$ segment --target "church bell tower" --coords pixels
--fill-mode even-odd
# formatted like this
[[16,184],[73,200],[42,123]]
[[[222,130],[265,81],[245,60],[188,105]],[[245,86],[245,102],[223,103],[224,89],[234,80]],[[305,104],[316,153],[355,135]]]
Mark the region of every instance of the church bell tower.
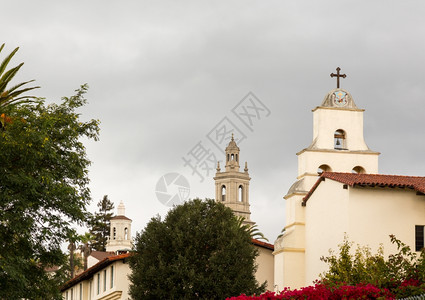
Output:
[[240,216],[244,218],[244,223],[252,225],[255,223],[250,220],[249,189],[249,182],[251,178],[249,177],[247,164],[245,161],[245,167],[243,172],[238,171],[240,167],[239,162],[239,154],[240,150],[236,143],[232,134],[231,140],[225,150],[226,154],[226,160],[225,171],[221,171],[219,163],[217,165],[217,172],[215,177],[216,201],[223,203],[227,207],[231,208],[236,216]]
[[330,91],[326,94],[320,106],[313,109],[313,139],[311,145],[298,152],[298,172],[297,179],[284,197],[286,201],[286,223],[283,234],[275,241],[275,285],[280,289],[286,286],[293,288],[301,287],[306,285],[305,278],[305,252],[309,250],[305,248],[305,208],[303,199],[317,181],[319,175],[323,172],[344,172],[378,174],[378,157],[380,153],[370,150],[364,141],[363,130],[363,114],[364,110],[357,107],[351,95],[347,90],[340,88],[339,80],[347,75],[339,73],[341,68],[337,68],[337,74],[332,73],[331,77],[337,77],[337,88]]
[[107,242],[106,247],[106,252],[111,252],[130,251],[132,248],[131,230],[131,226],[132,220],[125,216],[125,207],[122,201],[121,201],[117,209],[117,215],[110,219],[110,236]]

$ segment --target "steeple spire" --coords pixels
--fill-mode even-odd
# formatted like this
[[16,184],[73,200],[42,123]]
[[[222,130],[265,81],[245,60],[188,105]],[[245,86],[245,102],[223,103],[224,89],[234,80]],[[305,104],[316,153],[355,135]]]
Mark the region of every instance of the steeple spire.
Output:
[[120,216],[125,216],[125,206],[122,200],[118,206],[117,211],[117,215]]
[[235,171],[239,171],[239,154],[240,150],[235,141],[234,138],[233,133],[232,136],[231,140],[225,150],[226,152],[226,171],[230,171],[234,170]]
[[240,166],[239,163],[239,154],[240,150],[236,143],[233,133],[231,139],[225,150],[226,154],[226,160],[225,171],[221,173],[219,162],[217,165],[217,172],[214,178],[216,187],[216,201],[222,202],[223,204],[232,209],[235,215],[241,216],[245,219],[244,223],[253,225],[255,223],[250,220],[249,187],[250,176],[249,178],[247,163],[245,162],[244,172],[239,171]]

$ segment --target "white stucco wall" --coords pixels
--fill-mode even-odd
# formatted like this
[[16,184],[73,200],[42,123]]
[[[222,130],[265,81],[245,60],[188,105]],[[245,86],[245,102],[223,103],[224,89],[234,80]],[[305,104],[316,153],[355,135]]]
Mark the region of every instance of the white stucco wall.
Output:
[[[381,242],[384,246],[384,250],[386,255],[396,250],[396,246],[391,244],[389,235],[393,234],[400,240],[410,246],[413,251],[415,248],[415,225],[423,225],[425,222],[425,196],[416,195],[415,191],[408,189],[390,188],[358,189],[359,188],[350,190],[350,226],[350,239],[361,242],[361,244],[371,246],[373,250],[378,248]],[[373,201],[369,198],[373,194]],[[374,234],[364,234],[370,232]]]
[[114,263],[116,270],[116,290],[121,291],[122,291],[121,299],[125,300],[130,299],[129,292],[128,290],[130,285],[130,281],[128,277],[128,276],[131,272],[128,262],[118,261]]
[[87,258],[87,264],[88,268],[89,268],[93,266],[99,262],[100,261],[96,258],[90,255]]
[[353,188],[343,189],[343,184],[326,178],[326,182],[322,182],[307,202],[306,211],[306,284],[310,284],[313,280],[317,279],[319,274],[327,270],[327,265],[319,260],[321,256],[328,256],[328,249],[338,250],[338,245],[343,242],[344,233],[347,233],[349,240],[363,246],[370,245],[374,254],[380,244],[384,245],[385,256],[397,250],[395,246],[390,243],[389,235],[393,234],[399,239],[410,246],[414,251],[415,241],[415,225],[422,225],[425,220],[425,196],[418,196],[414,191],[394,188]]
[[359,152],[343,150],[330,150],[328,151],[305,151],[298,156],[298,174],[301,175],[305,173],[313,173],[317,174],[317,170],[321,165],[325,164],[331,167],[331,172],[350,172],[354,167],[359,166],[363,167],[368,174],[378,174],[378,157],[379,153],[375,152]]
[[346,136],[346,148],[350,150],[369,150],[363,138],[363,110],[332,108],[325,108],[321,107],[314,110],[313,115],[313,140],[315,140],[315,147],[322,149],[333,149],[334,141],[334,132],[339,129],[345,130]]
[[255,245],[259,255],[256,258],[256,263],[258,266],[256,273],[256,277],[257,281],[261,284],[267,280],[267,284],[266,289],[270,291],[274,291],[274,257],[272,253],[273,251],[269,249],[266,249],[262,247]]
[[[130,269],[128,263],[124,263],[122,259],[114,262],[110,265],[96,273],[88,279],[76,284],[62,293],[64,300],[71,300],[71,289],[72,291],[73,300],[80,300],[80,287],[82,287],[82,299],[85,300],[91,299],[96,300],[106,299],[111,300],[117,300],[115,299],[125,300],[130,299],[128,292],[128,290],[130,283],[128,276],[131,270]],[[113,274],[114,278],[112,288],[111,285],[111,275],[112,265],[113,267]],[[104,270],[106,270],[106,289],[105,291],[104,281],[105,275]],[[98,281],[98,273],[100,281]],[[99,294],[98,291],[98,284],[99,286]]]
[[306,251],[305,255],[306,259],[306,280],[305,284],[309,285],[326,269],[327,265],[319,260],[321,256],[328,256],[330,249],[337,249],[337,245],[343,241],[344,233],[349,231],[349,224],[348,215],[349,203],[348,190],[343,189],[341,184],[331,180],[327,179],[320,184],[308,201],[305,209],[306,219],[305,234],[306,242]]

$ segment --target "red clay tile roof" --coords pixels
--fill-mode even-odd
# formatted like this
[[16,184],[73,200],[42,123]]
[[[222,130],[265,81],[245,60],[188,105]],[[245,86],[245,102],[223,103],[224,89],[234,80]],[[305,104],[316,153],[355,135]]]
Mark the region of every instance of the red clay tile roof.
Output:
[[264,242],[260,241],[256,239],[252,239],[252,243],[257,246],[272,250],[274,250],[274,245]]
[[121,215],[119,215],[112,217],[111,220],[116,220],[120,219],[127,220],[131,220],[131,219],[125,216]]
[[353,187],[359,186],[364,187],[366,186],[371,187],[388,187],[392,188],[396,187],[401,188],[407,188],[412,189],[422,194],[425,194],[425,177],[407,176],[394,175],[372,174],[357,174],[349,173],[327,172],[323,172],[320,177],[307,194],[303,199],[303,206],[310,197],[321,182],[326,178],[334,180]]
[[91,256],[92,256],[98,260],[100,261],[108,257],[116,255],[115,252],[96,251],[92,251],[90,255]]
[[60,288],[61,292],[62,292],[84,280],[88,279],[94,275],[97,272],[103,269],[108,266],[112,263],[119,260],[123,260],[127,258],[132,254],[130,253],[124,253],[126,254],[122,254],[108,257],[104,259],[85,271],[73,278],[68,281]]

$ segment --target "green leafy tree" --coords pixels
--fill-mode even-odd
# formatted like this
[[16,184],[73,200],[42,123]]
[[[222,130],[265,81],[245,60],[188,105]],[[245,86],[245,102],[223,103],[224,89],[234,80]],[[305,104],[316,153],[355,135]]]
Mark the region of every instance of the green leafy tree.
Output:
[[93,250],[102,251],[106,251],[106,247],[107,239],[110,234],[110,220],[113,216],[114,205],[109,199],[106,194],[97,204],[98,210],[90,219],[89,223],[90,231],[94,238],[91,245]]
[[[8,70],[6,70],[9,63],[14,55],[15,55],[19,48],[15,48],[2,62],[0,65],[0,115],[2,112],[2,108],[12,104],[16,104],[25,102],[29,99],[34,99],[34,96],[23,96],[22,94],[26,92],[40,87],[37,86],[35,87],[20,88],[29,83],[35,80],[31,80],[17,84],[12,87],[7,87],[24,63],[20,63],[19,65]],[[0,45],[0,54],[4,47],[5,44]]]
[[59,296],[59,287],[56,280],[50,280],[52,276],[44,272],[45,269],[66,264],[66,257],[60,248],[61,244],[67,242],[72,226],[84,223],[88,215],[86,208],[90,201],[88,170],[89,162],[81,138],[89,138],[97,140],[99,128],[97,120],[82,121],[76,110],[86,103],[84,96],[88,86],[84,85],[71,98],[64,97],[61,104],[45,104],[44,100],[37,99],[30,103],[3,107],[10,120],[5,130],[0,131],[0,299],[51,299]]
[[264,291],[265,283],[260,286],[255,278],[255,258],[258,254],[251,242],[251,235],[245,226],[241,226],[240,220],[235,217],[231,210],[222,204],[210,199],[204,201],[196,199],[174,208],[169,212],[163,221],[159,216],[151,219],[143,231],[137,234],[135,241],[135,254],[130,259],[129,265],[132,269],[130,291],[131,296],[135,299],[222,299],[231,296],[236,296],[243,293],[248,294],[260,293]]

